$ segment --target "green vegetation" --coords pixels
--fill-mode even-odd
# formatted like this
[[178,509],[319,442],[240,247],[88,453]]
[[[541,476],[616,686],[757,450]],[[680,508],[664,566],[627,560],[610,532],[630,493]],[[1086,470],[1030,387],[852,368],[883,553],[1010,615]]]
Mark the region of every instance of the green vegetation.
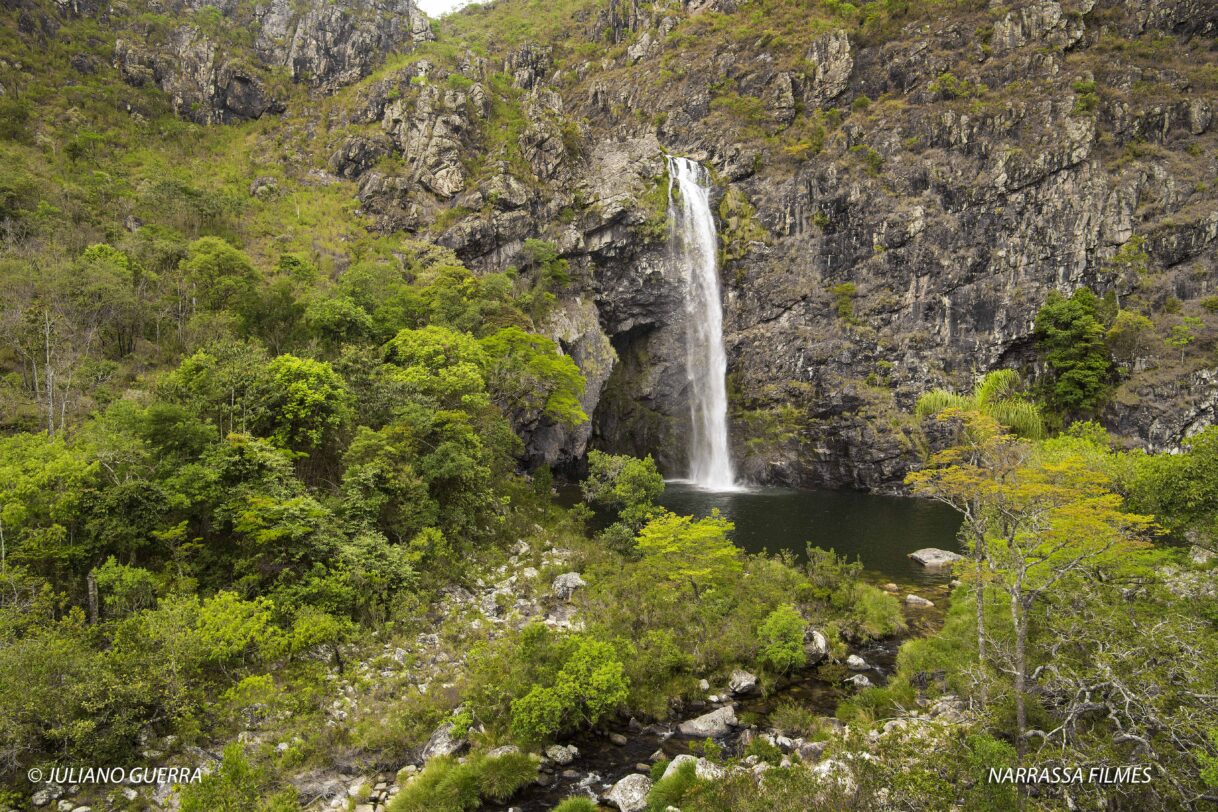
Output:
[[931,92],[947,99],[966,98],[976,97],[984,95],[987,90],[984,84],[960,79],[950,72],[943,72],[928,86]]
[[[453,251],[428,241],[457,225],[495,227],[526,210],[578,233],[595,204],[582,183],[554,198],[533,164],[541,147],[573,159],[606,119],[668,142],[681,117],[652,103],[728,55],[760,54],[797,89],[788,103],[745,72],[710,80],[710,119],[742,161],[719,202],[723,256],[744,283],[749,249],[772,239],[755,207],[759,181],[799,184],[838,162],[880,179],[886,162],[942,150],[944,138],[902,128],[892,115],[906,99],[841,92],[836,110],[807,100],[825,77],[809,55],[811,39],[846,30],[853,57],[928,22],[956,18],[985,58],[1001,13],[978,0],[752,1],[733,11],[666,9],[662,47],[636,66],[621,57],[641,36],[630,11],[591,1],[496,0],[435,21],[436,41],[411,44],[354,87],[324,95],[253,59],[253,4],[164,14],[118,4],[101,17],[35,0],[0,11],[0,491],[0,807],[27,808],[29,766],[139,763],[216,752],[215,769],[179,796],[184,811],[299,808],[296,778],[317,770],[380,772],[413,760],[439,724],[468,741],[468,756],[433,758],[392,800],[391,810],[464,810],[509,800],[539,775],[537,759],[502,745],[532,747],[630,719],[670,721],[738,667],[757,671],[766,690],[806,674],[805,632],[823,630],[834,652],[906,629],[901,603],[831,551],[809,549],[806,560],[743,554],[723,516],[679,517],[656,506],[665,486],[654,461],[591,451],[582,506],[554,505],[548,467],[526,470],[525,437],[586,425],[583,375],[552,334],[560,296],[584,293],[590,267],[559,228],[512,229],[513,269],[471,271]],[[1218,430],[1195,433],[1178,455],[1116,452],[1089,422],[1136,368],[1197,368],[1213,349],[1206,280],[1162,267],[1160,232],[1130,238],[1097,272],[1109,298],[1085,290],[1050,297],[1036,317],[1037,379],[1002,370],[983,376],[971,393],[929,392],[915,408],[951,438],[908,482],[964,514],[962,563],[942,631],[903,646],[894,680],[842,704],[846,736],[806,705],[784,700],[769,722],[786,734],[823,742],[851,772],[849,784],[781,765],[781,749],[758,736],[744,752],[773,766],[759,785],[752,774],[703,781],[689,765],[655,786],[652,809],[1010,808],[1058,802],[983,781],[988,767],[1072,762],[1152,764],[1155,783],[1113,796],[1081,787],[1077,807],[1185,808],[1218,788],[1217,614],[1203,552],[1218,547]],[[330,158],[351,136],[384,139],[377,105],[400,104],[404,123],[450,97],[465,189],[450,199],[412,188],[406,227],[384,227]],[[170,93],[121,78],[115,40],[164,45],[185,22],[216,46],[214,72],[246,71],[289,110],[257,121],[209,128],[175,117]],[[1117,37],[1105,7],[1087,13],[1098,52],[1121,56],[1121,71],[1180,74],[1117,91],[1090,78],[1073,81],[1072,114],[1097,118],[1110,95],[1139,117],[1141,101],[1177,105],[1180,85],[1212,93],[1218,80],[1201,47],[1164,36]],[[1208,134],[1173,128],[1180,152],[1138,137],[1114,145],[1105,166],[1171,182],[1181,206],[1207,190]],[[811,384],[793,382],[738,413],[750,454],[793,451],[810,435]],[[936,51],[917,91],[932,117],[966,110],[987,128],[1010,98],[966,76],[992,75]],[[884,723],[951,693],[962,697],[966,718],[931,743],[885,735]],[[626,221],[644,243],[667,237],[668,180],[662,174],[630,194]],[[791,208],[832,241],[852,227],[840,202],[809,187],[810,207]],[[855,341],[866,332],[854,281],[827,290],[829,306]],[[908,382],[880,361],[858,389],[891,402]],[[526,89],[513,58],[545,63],[550,87]],[[1081,46],[1064,57],[1064,76],[1100,75]],[[396,150],[371,164],[391,180],[415,170]],[[879,238],[868,263],[902,263],[899,241]],[[582,586],[559,599],[552,579],[578,571]],[[869,317],[889,294],[867,281]],[[577,812],[595,805],[573,797],[557,808]],[[912,172],[867,190],[886,195]],[[697,752],[735,766],[711,743]]]
[[807,658],[803,646],[807,623],[792,604],[783,604],[768,615],[758,630],[758,639],[763,644],[758,658],[765,666],[778,673],[786,673],[802,667],[806,664]]
[[857,294],[857,288],[855,283],[847,281],[833,286],[830,291],[833,310],[840,319],[852,324],[854,320],[854,301]]
[[970,410],[979,411],[991,417],[1006,429],[1019,436],[1031,439],[1039,439],[1044,436],[1045,430],[1039,407],[1027,399],[1022,390],[1022,382],[1018,374],[1012,370],[1000,369],[986,374],[979,379],[971,394],[963,395],[941,389],[933,390],[919,397],[915,407],[915,415],[920,418],[941,414],[949,410]]
[[389,805],[390,812],[468,812],[479,808],[484,800],[501,802],[509,798],[520,788],[536,779],[540,764],[530,756],[522,753],[510,753],[498,756],[476,756],[459,763],[451,757],[439,757],[429,762],[427,766]]
[[[1131,741],[1168,781],[1136,790],[1139,805],[1170,809],[1203,787],[1210,732],[1218,719],[1218,707],[1193,687],[1213,681],[1212,653],[1218,645],[1212,614],[1203,604],[1189,603],[1192,588],[1175,579],[1184,556],[1154,542],[1156,522],[1141,509],[1155,509],[1173,533],[1189,533],[1194,520],[1185,505],[1207,506],[1208,434],[1187,454],[1154,456],[1113,451],[1095,424],[1076,424],[1067,434],[1033,443],[1004,433],[994,420],[974,410],[955,414],[957,445],[934,455],[927,469],[908,475],[914,490],[955,506],[965,518],[961,537],[973,558],[959,572],[972,603],[954,600],[945,627],[937,636],[903,646],[896,680],[871,699],[880,710],[916,693],[918,674],[946,672],[951,690],[967,695],[982,708],[973,725],[983,737],[972,740],[973,762],[1036,766],[1064,756],[1072,763],[1128,756]],[[990,787],[985,802],[1011,805],[1015,801]],[[1142,631],[1148,621],[1159,625],[1154,636]],[[1083,694],[1075,693],[1078,685],[1099,686]],[[1120,585],[1138,582],[1135,594]],[[1109,712],[1091,714],[1091,703]]]
[[1037,347],[1050,371],[1050,378],[1046,383],[1046,400],[1058,413],[1071,416],[1086,415],[1094,412],[1108,393],[1111,363],[1104,341],[1105,328],[1101,318],[1101,301],[1089,289],[1081,288],[1068,297],[1053,291],[1037,314],[1035,328]]

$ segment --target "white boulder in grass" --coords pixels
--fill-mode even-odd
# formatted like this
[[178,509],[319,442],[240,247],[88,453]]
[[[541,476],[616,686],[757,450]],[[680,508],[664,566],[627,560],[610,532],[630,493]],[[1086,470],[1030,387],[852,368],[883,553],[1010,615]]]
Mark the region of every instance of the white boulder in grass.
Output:
[[627,776],[616,783],[605,796],[605,800],[622,812],[641,812],[647,807],[647,796],[651,789],[653,784],[649,777],[636,773]]

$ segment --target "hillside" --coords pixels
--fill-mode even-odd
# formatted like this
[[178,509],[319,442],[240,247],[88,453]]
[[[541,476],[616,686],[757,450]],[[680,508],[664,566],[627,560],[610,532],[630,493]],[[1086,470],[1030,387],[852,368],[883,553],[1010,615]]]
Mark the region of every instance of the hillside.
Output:
[[[1218,710],[1213,694],[1218,394],[1218,5],[1210,0],[689,0],[498,0],[430,21],[408,0],[70,0],[0,0],[0,760],[1,808],[230,809],[500,809],[519,791],[539,810],[596,772],[562,747],[628,735],[627,755],[684,724],[719,725],[664,777],[671,751],[648,769],[653,809],[1203,809],[1218,793]],[[690,426],[686,284],[672,250],[668,154],[706,166],[717,227],[732,460],[751,484],[914,493],[946,504],[964,520],[954,578],[901,584],[791,537],[776,556],[740,552],[725,517],[681,518],[660,508],[666,477],[686,471]],[[990,765],[1151,764],[1155,783],[1024,793],[980,779]],[[214,767],[194,787],[32,786],[21,777],[32,766],[137,763]],[[848,659],[883,650],[882,685],[854,681]],[[811,681],[833,707],[799,705]],[[936,607],[910,591],[934,583]]]
[[[977,4],[658,6],[500,4],[472,9],[427,28],[410,5],[305,11],[223,5],[58,10],[32,5],[8,10],[4,87],[12,140],[6,143],[5,211],[16,255],[41,254],[38,233],[71,231],[73,241],[40,262],[61,262],[93,242],[116,239],[138,224],[169,229],[184,239],[211,232],[238,240],[269,270],[280,252],[300,252],[332,278],[359,262],[385,262],[406,238],[436,242],[480,272],[525,266],[524,241],[547,239],[572,266],[573,283],[559,294],[561,315],[545,326],[583,366],[597,446],[640,451],[660,449],[662,465],[678,469],[683,397],[672,373],[682,339],[670,329],[680,292],[663,265],[664,150],[706,158],[718,176],[736,450],[753,478],[807,485],[890,486],[912,462],[910,430],[895,415],[930,385],[959,385],[996,364],[1036,369],[1032,318],[1050,291],[1090,287],[1154,321],[1135,357],[1122,357],[1095,412],[1131,444],[1165,449],[1213,419],[1214,380],[1208,369],[1215,218],[1213,15],[1206,4],[1038,4],[1008,9]],[[585,432],[546,432],[529,446],[532,458],[552,463],[579,459]],[[1182,358],[1162,340],[1189,317],[1202,320]],[[6,420],[22,426],[20,390]],[[102,394],[83,385],[79,411]],[[218,129],[190,123],[244,122]]]

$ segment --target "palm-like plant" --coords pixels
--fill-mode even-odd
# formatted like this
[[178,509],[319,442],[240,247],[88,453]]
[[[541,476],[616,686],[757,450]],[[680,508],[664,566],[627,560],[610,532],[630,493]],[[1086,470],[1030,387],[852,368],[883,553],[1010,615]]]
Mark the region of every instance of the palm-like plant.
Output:
[[948,409],[959,409],[963,411],[977,411],[987,415],[1018,436],[1034,440],[1042,438],[1045,432],[1043,419],[1038,406],[1022,396],[1022,380],[1014,370],[999,369],[990,372],[981,377],[970,394],[961,394],[943,389],[936,389],[922,395],[916,403],[915,414],[920,418],[938,414]]

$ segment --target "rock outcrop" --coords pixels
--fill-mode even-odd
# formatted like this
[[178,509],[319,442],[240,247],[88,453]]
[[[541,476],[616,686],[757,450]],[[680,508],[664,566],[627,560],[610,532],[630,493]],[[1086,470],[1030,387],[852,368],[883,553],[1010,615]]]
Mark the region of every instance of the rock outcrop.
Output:
[[935,548],[923,548],[909,554],[908,557],[928,568],[940,568],[950,566],[963,558],[960,554]]
[[[353,0],[340,4],[271,0],[263,5],[246,7],[230,0],[173,0],[160,10],[165,16],[150,20],[137,17],[117,40],[114,60],[123,79],[133,85],[156,84],[169,95],[172,106],[180,116],[201,123],[230,123],[284,111],[286,94],[277,88],[282,76],[328,93],[364,78],[387,53],[433,38],[429,22],[412,0]],[[161,30],[169,19],[169,30]]]
[[698,738],[715,738],[725,736],[737,722],[734,706],[727,705],[695,718],[681,723],[677,728],[682,735]]

